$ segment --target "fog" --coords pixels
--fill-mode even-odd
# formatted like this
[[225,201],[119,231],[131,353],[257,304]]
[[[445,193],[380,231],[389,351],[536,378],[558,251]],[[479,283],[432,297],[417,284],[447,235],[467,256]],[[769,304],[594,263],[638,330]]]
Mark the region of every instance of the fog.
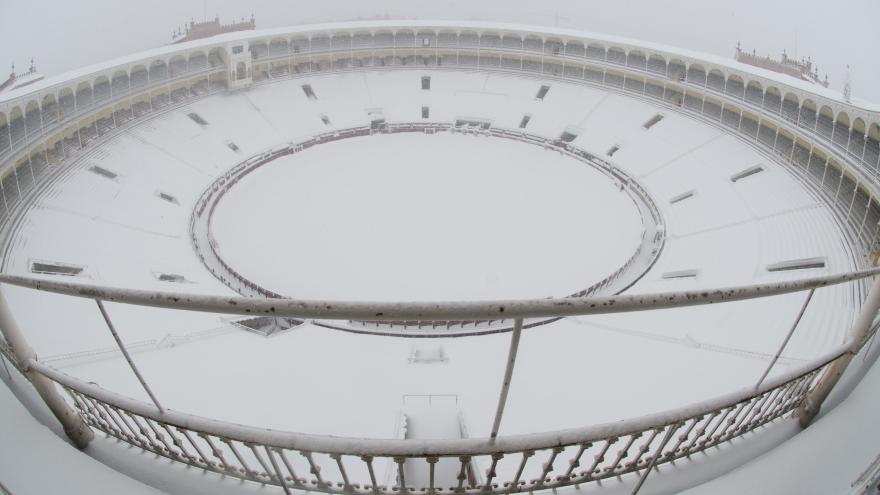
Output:
[[700,0],[555,0],[536,2],[517,0],[442,0],[431,2],[408,0],[324,0],[313,2],[286,0],[256,0],[248,2],[228,0],[161,0],[137,3],[117,0],[31,1],[0,0],[0,63],[5,75],[12,61],[23,71],[33,56],[41,73],[50,75],[168,43],[173,29],[191,20],[218,17],[225,23],[254,13],[259,28],[338,20],[373,18],[402,18],[487,20],[564,27],[630,37],[732,57],[738,40],[745,49],[778,57],[784,48],[793,56],[811,56],[822,74],[828,73],[832,88],[842,89],[847,65],[851,66],[853,97],[880,103],[880,67],[875,50],[880,43],[880,32],[876,25],[880,15],[880,3],[876,0],[842,0],[834,2],[791,0],[740,0],[723,2]]

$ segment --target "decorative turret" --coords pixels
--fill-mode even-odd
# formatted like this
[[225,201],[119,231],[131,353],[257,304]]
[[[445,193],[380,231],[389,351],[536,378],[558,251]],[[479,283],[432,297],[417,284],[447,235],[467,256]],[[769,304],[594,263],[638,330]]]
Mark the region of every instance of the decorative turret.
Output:
[[824,82],[820,80],[817,68],[814,66],[810,57],[802,58],[799,60],[789,57],[786,50],[783,50],[780,60],[775,60],[768,56],[761,57],[757,56],[754,48],[751,53],[743,52],[739,40],[736,47],[736,52],[735,59],[740,62],[765,69],[784,74],[827,87],[827,74]]
[[172,38],[172,43],[178,43],[206,38],[224,33],[248,30],[254,30],[256,26],[253,13],[248,21],[243,16],[240,21],[225,25],[221,24],[218,16],[209,21],[197,22],[191,18],[190,22],[182,29],[178,28]]
[[11,65],[11,71],[7,79],[0,84],[0,93],[29,85],[43,79],[45,77],[37,72],[36,66],[33,58],[31,58],[28,71],[22,74],[17,74],[15,71],[15,66],[14,61]]

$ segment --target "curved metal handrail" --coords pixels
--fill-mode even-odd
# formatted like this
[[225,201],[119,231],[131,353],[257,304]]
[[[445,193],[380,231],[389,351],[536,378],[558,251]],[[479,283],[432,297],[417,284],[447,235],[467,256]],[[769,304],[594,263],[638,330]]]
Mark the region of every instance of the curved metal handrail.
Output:
[[675,409],[624,420],[595,425],[544,432],[502,436],[495,438],[429,439],[385,439],[323,435],[292,432],[242,425],[175,411],[166,408],[161,411],[154,405],[119,394],[66,374],[36,360],[30,361],[25,365],[65,387],[115,407],[177,427],[248,443],[256,443],[274,447],[332,454],[393,457],[400,456],[444,456],[504,454],[533,449],[545,449],[628,435],[644,430],[672,424],[730,406],[763,394],[823,367],[851,350],[852,344],[846,343],[801,366],[766,380],[759,388],[750,387]]
[[10,274],[0,274],[0,282],[55,293],[91,299],[153,307],[243,315],[261,314],[288,317],[357,320],[400,320],[522,318],[566,316],[614,313],[691,306],[750,299],[784,294],[857,280],[880,274],[880,269],[876,267],[847,273],[769,283],[675,292],[636,294],[590,298],[531,299],[455,302],[359,302],[324,300],[271,299],[193,294],[110,287],[65,281],[40,279]]

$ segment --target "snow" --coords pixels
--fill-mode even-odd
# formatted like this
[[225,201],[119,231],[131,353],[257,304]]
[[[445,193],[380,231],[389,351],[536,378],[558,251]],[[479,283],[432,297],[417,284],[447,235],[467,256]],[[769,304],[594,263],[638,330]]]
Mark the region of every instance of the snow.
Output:
[[[602,157],[613,143],[622,148],[610,161],[637,177],[661,208],[669,237],[659,260],[630,292],[649,292],[719,287],[850,271],[855,266],[828,209],[782,168],[741,141],[670,110],[585,87],[553,81],[544,102],[533,98],[543,79],[491,74],[429,71],[375,72],[303,77],[200,100],[133,128],[107,142],[95,156],[65,167],[65,176],[45,191],[16,235],[6,271],[27,274],[29,259],[42,259],[88,265],[83,282],[207,294],[232,294],[205,270],[189,243],[189,215],[203,188],[224,170],[262,150],[330,129],[369,123],[367,109],[381,108],[388,121],[419,120],[420,105],[430,104],[432,120],[448,121],[460,116],[489,117],[497,127],[516,128],[523,114],[533,115],[528,131],[555,138],[570,125],[582,128],[575,144]],[[214,227],[222,253],[255,278],[297,296],[386,299],[505,296],[545,296],[580,288],[613,269],[632,252],[631,237],[640,227],[632,207],[609,181],[579,162],[533,146],[474,136],[384,135],[326,144],[271,164],[234,187],[221,205]],[[363,437],[392,437],[405,394],[456,394],[471,436],[487,436],[495,408],[510,337],[506,334],[436,341],[448,358],[447,364],[411,365],[412,340],[331,331],[309,323],[270,339],[239,331],[197,334],[229,326],[217,315],[108,304],[109,314],[128,345],[189,334],[186,345],[141,347],[133,357],[160,400],[172,409],[225,420],[284,430]],[[789,329],[806,294],[791,295],[691,308],[568,319],[524,331],[501,435],[582,426],[666,410],[754,384]],[[44,360],[68,353],[108,349],[113,343],[93,302],[5,286],[4,293],[32,345]],[[850,284],[818,289],[774,374],[840,343],[856,309]],[[120,393],[148,400],[123,359],[102,354],[100,359],[56,360],[65,371]],[[784,273],[765,272],[768,263],[813,256],[826,257],[826,268]],[[733,184],[729,176],[760,162],[766,171]],[[699,268],[695,279],[663,279],[665,271]],[[155,271],[183,274],[190,283],[158,282]],[[112,181],[86,170],[95,163],[120,175]],[[696,196],[670,206],[669,198],[693,188]],[[174,194],[181,204],[172,205],[156,197],[156,189]],[[660,111],[666,118],[647,131],[641,125]],[[311,83],[319,99],[308,101],[299,86]],[[422,72],[432,76],[432,90],[419,89]],[[209,123],[202,128],[186,116],[194,110]],[[443,264],[425,264],[426,257],[450,256]],[[390,262],[408,261],[407,267],[389,271]],[[226,140],[239,144],[241,153],[229,150]],[[400,241],[409,233],[425,242]],[[501,463],[499,475],[517,467]]]
[[[58,434],[36,420],[20,401],[22,392],[30,392],[30,385],[10,367],[11,374],[7,375],[5,366],[0,373],[0,435],[3,439],[5,448],[0,449],[0,492],[21,495],[56,493],[59,488],[59,482],[63,479],[64,493],[75,494],[96,493],[96,488],[104,493],[124,493],[134,495],[157,495],[162,493],[123,475],[99,461],[91,458],[60,438]],[[19,396],[13,393],[14,389],[19,391]],[[0,357],[6,366],[5,359]]]
[[326,144],[282,158],[246,176],[223,197],[213,217],[213,232],[221,256],[245,277],[269,289],[294,298],[350,300],[474,300],[563,296],[593,285],[625,263],[640,244],[643,225],[635,204],[608,176],[579,161],[533,145],[505,139],[460,135],[397,134],[354,138]]
[[[621,47],[627,50],[631,48],[662,54],[669,60],[682,59],[713,64],[745,74],[754,74],[767,83],[791,87],[842,104],[843,100],[842,94],[834,89],[826,88],[792,77],[738,62],[728,58],[706,53],[622,37],[562,28],[540,27],[518,24],[478,21],[398,20],[371,20],[317,24],[228,33],[206,39],[157,48],[74,70],[60,75],[47,78],[28,87],[8,92],[0,96],[0,103],[24,96],[31,92],[42,90],[102,73],[111,73],[116,69],[146,59],[163,59],[181,50],[197,50],[240,41],[260,39],[269,39],[274,36],[291,37],[319,32],[323,33],[344,30],[356,31],[360,29],[371,31],[382,30],[399,30],[438,29],[512,32],[536,35],[543,38],[555,36],[565,39],[584,39]],[[877,104],[856,100],[857,107],[872,112],[879,112],[880,108]]]

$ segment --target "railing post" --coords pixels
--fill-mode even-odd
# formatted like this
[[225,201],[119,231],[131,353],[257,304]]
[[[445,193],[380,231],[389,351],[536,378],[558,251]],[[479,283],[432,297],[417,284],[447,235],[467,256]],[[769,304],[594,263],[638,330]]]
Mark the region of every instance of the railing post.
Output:
[[497,437],[510,386],[521,334],[524,319],[520,317],[515,319],[514,327],[512,333],[508,357],[501,391],[493,424],[490,437],[493,441]]
[[164,409],[157,399],[134,363],[131,357],[120,338],[109,316],[103,303],[100,299],[95,299],[101,314],[107,325],[110,332],[127,362],[138,380],[152,401],[160,411],[160,413],[164,413]]
[[29,361],[37,359],[34,351],[27,342],[10,311],[4,295],[0,291],[0,330],[11,349],[13,356],[37,392],[51,411],[60,422],[66,434],[77,448],[84,449],[94,437],[94,433],[77,412],[64,400],[51,380],[35,371],[30,370]]
[[818,414],[822,405],[847,368],[850,362],[859,351],[869,335],[875,318],[880,308],[880,275],[874,279],[860,313],[848,335],[850,346],[849,352],[841,356],[834,361],[812,391],[808,393],[798,412],[800,427],[806,428]]

